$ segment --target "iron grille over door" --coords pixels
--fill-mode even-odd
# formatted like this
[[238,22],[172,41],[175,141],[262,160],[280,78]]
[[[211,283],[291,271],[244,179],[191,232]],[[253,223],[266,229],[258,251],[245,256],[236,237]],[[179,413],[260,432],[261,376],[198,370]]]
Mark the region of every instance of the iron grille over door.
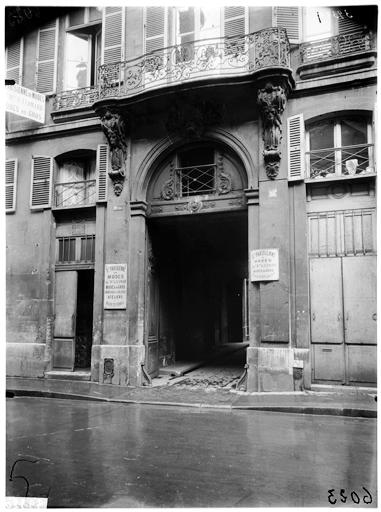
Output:
[[201,194],[208,194],[216,192],[216,165],[212,164],[213,165],[202,165],[189,167],[177,168],[176,171],[179,182],[180,193],[183,197]]

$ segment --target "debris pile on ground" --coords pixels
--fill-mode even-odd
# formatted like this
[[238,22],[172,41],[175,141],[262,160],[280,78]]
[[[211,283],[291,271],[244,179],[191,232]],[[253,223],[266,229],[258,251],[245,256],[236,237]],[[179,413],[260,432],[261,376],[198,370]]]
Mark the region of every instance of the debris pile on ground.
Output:
[[178,387],[218,387],[216,388],[225,387],[231,387],[238,381],[239,377],[231,376],[209,376],[207,377],[190,377],[183,379],[175,384],[174,385]]

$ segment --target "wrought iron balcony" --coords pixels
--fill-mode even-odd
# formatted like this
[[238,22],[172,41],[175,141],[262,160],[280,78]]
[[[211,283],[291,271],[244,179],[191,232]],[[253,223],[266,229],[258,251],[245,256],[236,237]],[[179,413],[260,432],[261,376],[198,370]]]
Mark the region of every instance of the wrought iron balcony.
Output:
[[87,206],[94,205],[96,201],[96,180],[89,180],[85,181],[79,181],[55,184],[55,193],[54,195],[55,199],[54,204],[56,208],[71,208],[81,206]]
[[360,144],[336,148],[331,148],[315,150],[306,153],[307,161],[307,177],[311,179],[324,179],[345,176],[352,176],[374,174],[375,170],[373,163],[374,159],[374,144]]
[[58,93],[57,94],[54,100],[53,107],[54,111],[91,107],[98,98],[99,93],[98,88],[94,87],[87,87],[83,88],[65,91]]
[[90,106],[96,101],[110,97],[132,97],[148,91],[194,81],[249,75],[267,68],[283,68],[289,70],[290,66],[290,50],[286,30],[282,28],[268,28],[258,32],[235,37],[218,38],[195,41],[184,44],[159,49],[131,60],[102,65],[98,69],[97,89],[91,87],[58,93],[55,99],[53,110],[58,111]]
[[375,42],[369,33],[363,30],[355,32],[302,44],[300,47],[301,62],[304,64],[317,61],[322,61],[326,59],[364,52],[375,48]]

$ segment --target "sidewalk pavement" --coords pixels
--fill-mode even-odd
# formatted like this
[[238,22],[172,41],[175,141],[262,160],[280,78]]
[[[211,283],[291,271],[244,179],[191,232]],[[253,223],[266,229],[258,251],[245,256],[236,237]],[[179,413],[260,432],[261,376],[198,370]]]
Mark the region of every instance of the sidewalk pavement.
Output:
[[269,393],[252,393],[221,388],[186,388],[167,385],[154,387],[124,387],[85,381],[62,380],[54,379],[8,377],[6,381],[7,396],[27,396],[92,400],[121,403],[209,408],[217,408],[235,410],[256,410],[280,412],[375,418],[377,414],[376,388],[348,388],[329,386],[323,387],[315,386],[317,390],[297,392]]

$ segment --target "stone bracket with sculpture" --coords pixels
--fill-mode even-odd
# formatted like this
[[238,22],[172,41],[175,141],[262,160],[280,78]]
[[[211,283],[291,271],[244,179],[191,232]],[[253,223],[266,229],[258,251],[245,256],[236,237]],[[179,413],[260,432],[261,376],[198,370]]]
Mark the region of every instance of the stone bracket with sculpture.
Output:
[[109,145],[111,156],[111,169],[108,174],[113,183],[114,191],[115,195],[119,196],[123,189],[124,182],[126,175],[127,143],[127,138],[125,122],[120,113],[108,109],[100,116],[102,128],[106,136]]
[[274,180],[279,172],[279,166],[281,158],[280,144],[282,137],[282,123],[281,116],[284,110],[286,102],[286,89],[281,85],[275,85],[271,82],[267,82],[264,88],[258,89],[257,101],[261,114],[263,126],[263,133],[264,149],[263,154],[267,177]]

